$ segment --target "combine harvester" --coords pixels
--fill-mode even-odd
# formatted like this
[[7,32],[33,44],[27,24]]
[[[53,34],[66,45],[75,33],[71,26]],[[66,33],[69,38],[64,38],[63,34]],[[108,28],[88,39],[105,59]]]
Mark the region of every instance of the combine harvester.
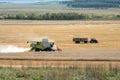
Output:
[[56,46],[54,42],[48,40],[48,38],[43,38],[42,41],[27,41],[27,43],[32,43],[30,44],[31,50],[32,51],[36,51],[34,52],[43,51],[63,51],[61,49]]

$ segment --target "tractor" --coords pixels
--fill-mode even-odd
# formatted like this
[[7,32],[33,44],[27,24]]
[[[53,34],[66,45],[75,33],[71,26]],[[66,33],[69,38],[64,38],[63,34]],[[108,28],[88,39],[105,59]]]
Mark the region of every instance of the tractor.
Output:
[[32,43],[30,44],[31,50],[32,51],[36,51],[34,52],[43,51],[63,51],[61,49],[56,46],[54,42],[49,42],[47,38],[43,38],[42,41],[27,41],[27,43]]
[[95,38],[91,38],[90,43],[98,43],[98,42]]

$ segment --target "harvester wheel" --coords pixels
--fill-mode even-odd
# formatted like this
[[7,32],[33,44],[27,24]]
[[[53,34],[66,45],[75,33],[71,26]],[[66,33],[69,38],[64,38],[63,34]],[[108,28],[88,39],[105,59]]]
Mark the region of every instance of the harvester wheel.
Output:
[[44,49],[44,51],[52,51],[52,49],[51,48],[48,48]]
[[36,52],[41,51],[39,48],[35,48],[35,50]]

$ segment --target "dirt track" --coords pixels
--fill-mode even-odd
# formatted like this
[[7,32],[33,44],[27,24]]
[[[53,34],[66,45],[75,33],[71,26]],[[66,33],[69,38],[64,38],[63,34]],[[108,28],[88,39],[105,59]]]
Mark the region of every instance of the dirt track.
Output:
[[47,67],[45,66],[50,67],[48,66],[55,67],[68,67],[72,66],[79,67],[91,66],[96,67],[94,66],[109,67],[110,65],[112,66],[116,66],[120,67],[120,51],[112,50],[114,51],[100,50],[90,50],[86,51],[82,50],[74,51],[73,50],[71,51],[53,52],[42,52],[34,53],[30,52],[24,53],[19,53],[15,54],[17,53],[12,54],[14,53],[8,54],[0,54],[0,65],[2,66],[19,67]]
[[21,59],[25,60],[27,59],[30,60],[30,59],[37,60],[73,60],[77,61],[81,60],[85,60],[88,61],[86,60],[97,61],[119,61],[120,59],[120,50],[62,50],[64,51],[56,52],[58,51],[54,52],[32,52],[16,53],[0,53],[0,59],[12,59],[10,60],[18,59],[23,60]]

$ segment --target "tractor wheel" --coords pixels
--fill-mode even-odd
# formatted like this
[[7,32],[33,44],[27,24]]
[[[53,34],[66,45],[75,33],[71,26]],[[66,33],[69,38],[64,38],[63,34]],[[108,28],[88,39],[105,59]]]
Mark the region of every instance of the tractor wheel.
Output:
[[90,41],[90,43],[94,43],[94,41]]
[[98,43],[98,41],[95,41],[95,43]]

